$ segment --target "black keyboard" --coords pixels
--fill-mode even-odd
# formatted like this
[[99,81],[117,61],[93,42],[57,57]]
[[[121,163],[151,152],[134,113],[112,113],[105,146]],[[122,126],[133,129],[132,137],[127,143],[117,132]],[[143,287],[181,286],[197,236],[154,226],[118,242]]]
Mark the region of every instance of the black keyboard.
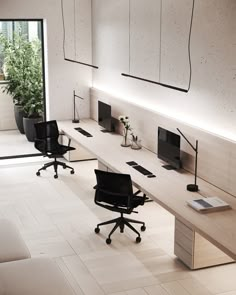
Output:
[[82,134],[83,135],[87,137],[92,137],[92,135],[88,132],[80,127],[76,127],[78,128],[73,128]]
[[150,175],[153,173],[149,171],[143,167],[139,165],[134,165],[136,166],[132,166],[132,167],[141,173],[145,175]]

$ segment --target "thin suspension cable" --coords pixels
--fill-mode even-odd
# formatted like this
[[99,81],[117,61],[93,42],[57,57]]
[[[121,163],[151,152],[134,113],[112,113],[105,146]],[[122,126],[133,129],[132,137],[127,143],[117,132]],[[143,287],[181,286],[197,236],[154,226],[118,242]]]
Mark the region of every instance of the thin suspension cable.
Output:
[[131,42],[130,38],[131,34],[130,35],[131,25],[131,0],[129,0],[129,46],[128,44],[129,48],[129,75],[130,73],[131,58]]
[[[121,75],[127,77],[136,79],[147,82],[155,84],[168,88],[179,91],[187,93],[190,89],[192,73],[191,57],[190,46],[191,37],[192,27],[193,17],[195,0],[193,0],[192,10],[191,17],[189,33],[188,44],[188,56],[190,72],[189,77],[189,82],[188,87],[187,89],[178,87],[163,83],[160,82],[160,78],[159,81],[159,82],[151,80],[136,76],[124,73],[121,73]],[[162,11],[162,0],[161,1],[161,13]],[[160,44],[161,46],[161,43]],[[161,57],[161,54],[160,55]]]
[[77,33],[76,35],[76,0],[74,0],[74,49],[75,53],[74,57],[75,55],[75,61],[77,56],[76,55],[77,51],[76,40]]
[[66,31],[65,26],[64,9],[63,4],[63,0],[61,0],[61,9],[62,17],[63,33],[63,52],[64,60],[70,62],[76,63],[86,66],[91,67],[97,69],[100,67],[94,65],[82,62],[75,60],[71,60],[73,59],[66,58],[65,47]]
[[61,0],[61,8],[62,18],[63,32],[63,54],[65,60],[65,33],[66,35],[65,28],[64,13],[63,0]]
[[162,0],[160,2],[160,42],[159,57],[159,83],[161,80],[161,70],[162,64],[161,60],[162,52]]
[[[91,42],[91,58],[92,64],[94,60],[93,49],[93,42],[94,44],[93,39],[94,24],[93,19],[93,0],[91,0],[91,17],[90,15],[91,19],[91,31],[90,35],[91,39],[90,38]],[[91,83],[92,89],[94,85],[93,72],[92,70],[92,79]]]
[[192,71],[191,56],[191,48],[190,48],[192,28],[193,18],[194,8],[195,4],[195,0],[193,0],[192,9],[191,17],[190,26],[189,35],[188,44],[188,48],[189,64],[190,73],[189,75],[189,79],[188,92],[190,89],[192,75]]

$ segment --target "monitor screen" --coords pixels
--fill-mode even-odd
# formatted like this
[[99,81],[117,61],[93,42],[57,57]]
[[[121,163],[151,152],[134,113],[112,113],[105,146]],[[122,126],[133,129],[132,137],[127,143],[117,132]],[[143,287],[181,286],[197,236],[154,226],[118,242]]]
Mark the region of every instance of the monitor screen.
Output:
[[158,127],[158,152],[157,154],[158,158],[164,161],[170,165],[164,165],[163,167],[167,169],[176,169],[181,168],[180,153],[180,137],[179,135],[160,127]]
[[98,102],[98,124],[106,130],[103,131],[109,131],[109,132],[113,131],[112,119],[111,112],[111,106],[103,102],[99,101]]

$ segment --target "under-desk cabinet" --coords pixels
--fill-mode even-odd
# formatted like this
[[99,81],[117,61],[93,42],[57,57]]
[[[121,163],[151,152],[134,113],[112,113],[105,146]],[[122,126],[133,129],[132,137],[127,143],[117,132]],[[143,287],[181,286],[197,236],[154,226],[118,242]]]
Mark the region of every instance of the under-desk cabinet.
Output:
[[177,257],[185,264],[191,269],[197,269],[217,265],[230,263],[235,261],[227,255],[199,234],[192,229],[188,227],[183,223],[176,218],[175,219],[175,237],[174,252]]
[[[75,150],[67,152],[64,156],[65,159],[70,162],[73,161],[84,160],[95,159],[96,157],[80,145],[75,141],[73,140],[71,140],[70,146],[75,148]],[[68,145],[68,137],[64,135],[61,135],[61,143],[64,145]]]

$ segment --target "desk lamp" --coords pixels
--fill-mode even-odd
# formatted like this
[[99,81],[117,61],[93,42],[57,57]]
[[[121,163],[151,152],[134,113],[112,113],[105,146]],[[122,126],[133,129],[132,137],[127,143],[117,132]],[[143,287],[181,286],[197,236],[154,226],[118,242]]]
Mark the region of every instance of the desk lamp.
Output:
[[76,113],[75,115],[76,110],[75,99],[78,98],[83,99],[81,100],[85,99],[75,94],[75,89],[73,92],[73,118],[72,123],[79,123],[80,122],[78,117],[78,119],[76,119]]
[[195,152],[195,167],[194,180],[194,184],[189,184],[187,185],[187,189],[188,191],[197,192],[199,189],[197,183],[196,185],[197,175],[197,165],[198,149],[198,140],[196,140],[196,146],[194,147],[185,136],[181,131],[177,128],[178,131],[188,143],[192,148]]

